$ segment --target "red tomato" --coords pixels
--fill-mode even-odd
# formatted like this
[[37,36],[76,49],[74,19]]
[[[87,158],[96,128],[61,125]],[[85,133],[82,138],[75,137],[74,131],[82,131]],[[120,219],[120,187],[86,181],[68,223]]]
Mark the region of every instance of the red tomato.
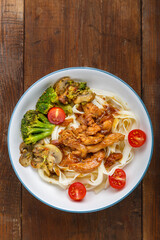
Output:
[[85,197],[86,193],[86,189],[84,185],[83,184],[79,182],[74,182],[76,183],[71,184],[68,190],[68,193],[71,199],[76,201],[80,201],[81,200]]
[[58,124],[62,123],[65,119],[65,113],[63,109],[58,107],[54,107],[50,109],[48,113],[48,119],[50,123],[58,125]]
[[140,147],[144,144],[146,140],[146,136],[145,132],[141,131],[143,130],[137,129],[133,129],[135,130],[130,131],[128,135],[128,139],[129,143],[131,146],[137,148],[135,147]]
[[112,174],[114,175],[109,176],[109,182],[112,187],[117,189],[121,189],[125,186],[126,180],[126,173],[121,169],[116,169],[114,173]]

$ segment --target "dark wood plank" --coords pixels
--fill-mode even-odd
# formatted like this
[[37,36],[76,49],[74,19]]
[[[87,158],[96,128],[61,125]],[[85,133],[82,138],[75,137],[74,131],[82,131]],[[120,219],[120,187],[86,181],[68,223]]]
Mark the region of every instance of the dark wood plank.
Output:
[[154,0],[151,1],[147,0],[143,0],[143,7],[142,11],[143,21],[142,29],[143,31],[143,59],[142,65],[143,95],[143,99],[149,111],[153,125],[154,133],[154,150],[153,155],[150,166],[146,175],[143,182],[143,236],[144,240],[156,240],[160,239],[160,166],[159,155],[160,143],[159,139],[160,133],[159,123],[160,115],[160,55],[160,0]]
[[25,79],[25,89],[39,78],[53,71],[67,66],[67,62],[65,60],[65,34],[66,36],[65,27],[65,21],[64,16],[66,13],[66,6],[64,1],[48,1],[38,0],[34,1],[28,0],[25,4],[25,67],[24,71]]
[[[25,7],[25,69],[24,73],[25,79],[25,89],[42,76],[54,70],[70,66],[89,66],[101,68],[116,74],[126,80],[140,95],[141,91],[141,45],[140,22],[140,4],[139,0],[134,1],[130,0],[97,0],[57,1],[27,0]],[[97,213],[85,214],[78,214],[64,213],[50,208],[35,199],[23,188],[23,203],[22,207],[23,221],[23,240],[34,239],[34,240],[55,238],[53,240],[66,239],[75,239],[80,240],[97,239],[106,239],[110,240],[122,238],[126,240],[131,239],[141,240],[141,186],[139,186],[130,196],[117,205],[103,211]]]
[[105,1],[104,2],[102,17],[102,30],[101,34],[103,35],[102,42],[101,50],[102,64],[102,68],[118,76],[124,80],[133,87],[140,96],[141,94],[141,88],[140,84],[141,72],[141,33],[140,35],[141,27],[140,4],[139,0],[134,1],[130,0],[124,1],[126,0],[117,1],[119,0],[111,1],[113,0]]
[[0,175],[0,239],[6,240],[11,239],[17,240],[21,239],[21,185],[14,172],[11,166],[8,155],[7,146],[7,131],[10,117],[14,107],[19,98],[23,92],[23,1],[17,0],[2,0],[0,3],[0,106],[1,110],[0,125],[1,138],[0,139],[0,170],[1,168]]

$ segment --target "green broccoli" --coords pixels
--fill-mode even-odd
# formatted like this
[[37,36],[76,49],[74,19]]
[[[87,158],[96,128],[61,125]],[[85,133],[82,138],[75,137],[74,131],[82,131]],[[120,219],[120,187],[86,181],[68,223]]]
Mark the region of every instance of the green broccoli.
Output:
[[85,82],[80,82],[79,84],[79,88],[80,90],[84,90],[87,86],[87,83]]
[[64,110],[65,114],[67,115],[72,114],[73,110],[72,111],[72,106],[68,104],[66,105],[63,104],[59,102],[57,105]]
[[50,108],[59,106],[59,107],[63,109],[67,115],[72,113],[72,107],[69,105],[65,105],[59,102],[57,94],[53,88],[51,87],[49,87],[41,96],[38,100],[37,104],[36,105],[36,110],[41,113],[46,114],[47,114]]
[[38,100],[37,104],[36,105],[36,110],[44,114],[47,114],[50,108],[52,108],[55,104],[56,103],[58,102],[58,97],[55,91],[52,87],[47,88],[46,90],[41,96]]
[[38,141],[48,136],[50,136],[55,126],[56,125],[51,124],[48,120],[43,114],[39,113],[35,110],[30,110],[26,112],[21,122],[21,130],[23,141],[27,144],[34,144]]

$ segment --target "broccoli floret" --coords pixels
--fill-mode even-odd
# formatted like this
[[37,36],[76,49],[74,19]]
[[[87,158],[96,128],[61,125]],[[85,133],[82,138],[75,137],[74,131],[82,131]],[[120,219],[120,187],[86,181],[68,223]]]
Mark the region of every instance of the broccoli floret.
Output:
[[53,88],[51,87],[49,87],[42,95],[39,99],[36,105],[36,110],[41,113],[46,114],[48,113],[49,109],[53,108],[51,107],[56,107],[58,106],[64,110],[67,115],[72,113],[72,107],[69,105],[65,105],[59,102],[57,94]]
[[86,82],[80,82],[79,84],[79,88],[80,90],[84,90],[86,88],[87,84]]
[[48,136],[50,136],[55,126],[56,125],[51,124],[48,120],[43,114],[39,113],[35,110],[30,110],[26,112],[21,122],[21,130],[23,141],[27,144],[34,144],[38,141]]
[[50,87],[47,89],[46,90],[38,100],[37,104],[36,105],[36,110],[44,114],[47,114],[50,108],[52,108],[55,104],[56,103],[58,102],[58,97],[55,91],[52,87]]
[[73,110],[72,112],[72,106],[68,104],[66,105],[63,104],[59,102],[58,105],[59,107],[63,109],[66,115],[72,114]]

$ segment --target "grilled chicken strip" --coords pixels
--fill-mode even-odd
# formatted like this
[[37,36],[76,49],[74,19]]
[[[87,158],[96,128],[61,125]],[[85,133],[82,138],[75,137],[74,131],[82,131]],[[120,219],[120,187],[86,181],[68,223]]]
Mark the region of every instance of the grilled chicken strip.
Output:
[[60,135],[60,142],[66,146],[70,147],[72,149],[77,150],[81,153],[81,157],[85,157],[87,153],[87,149],[86,146],[83,145],[80,140],[78,140],[76,136],[72,130],[63,130],[61,134]]
[[108,135],[103,139],[104,140],[100,143],[92,146],[87,146],[88,153],[89,152],[90,152],[94,153],[100,151],[102,149],[106,148],[108,146],[112,145],[114,143],[124,140],[124,136],[125,137],[123,134],[119,133],[113,133]]
[[82,142],[84,145],[91,145],[100,143],[103,139],[104,137],[104,135],[98,133],[97,135],[93,136],[88,136],[84,133],[80,134],[79,133],[78,137]]
[[62,167],[67,167],[67,169],[70,165],[80,162],[80,158],[71,153],[67,154],[69,155],[64,154],[63,157],[63,158],[59,165]]
[[99,109],[97,106],[92,103],[87,103],[87,104],[83,106],[84,111],[86,116],[88,116],[88,115],[94,118],[98,118],[99,117],[103,114],[104,110],[103,109]]
[[108,120],[107,120],[102,123],[102,130],[105,130],[109,133],[111,131],[113,123],[113,118],[112,118]]
[[101,127],[95,123],[93,125],[88,127],[86,131],[86,133],[90,136],[92,136],[98,133],[101,129]]
[[105,163],[104,164],[105,168],[109,168],[110,167],[114,164],[115,164],[115,162],[119,160],[124,156],[120,153],[111,153],[106,159]]
[[74,163],[70,165],[69,164],[69,169],[73,170],[80,173],[87,173],[91,172],[96,169],[100,165],[102,161],[105,157],[105,152],[106,151],[102,150],[101,151],[94,153],[92,156],[85,159],[78,163]]

